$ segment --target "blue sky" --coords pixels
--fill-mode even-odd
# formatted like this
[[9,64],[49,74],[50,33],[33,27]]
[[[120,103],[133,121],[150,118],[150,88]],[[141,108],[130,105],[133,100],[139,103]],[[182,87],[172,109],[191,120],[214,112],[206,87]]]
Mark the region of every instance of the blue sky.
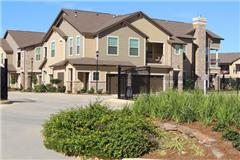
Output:
[[140,10],[147,14],[149,16],[154,18],[174,20],[177,21],[192,22],[193,17],[200,15],[207,18],[207,28],[213,31],[225,39],[222,43],[222,48],[220,52],[227,52],[236,51],[240,52],[240,1],[220,1],[222,2],[214,1],[210,2],[204,1],[197,2],[185,1],[172,1],[168,2],[146,1],[137,2],[126,1],[122,2],[118,1],[114,2],[106,1],[99,2],[95,1],[86,2],[88,1],[72,1],[74,2],[66,1],[38,1],[37,2],[23,1],[1,1],[0,12],[0,19],[1,23],[0,35],[3,36],[6,30],[9,29],[23,30],[40,31],[46,32],[59,12],[61,8],[65,8],[86,10],[112,13],[117,14],[123,14]]

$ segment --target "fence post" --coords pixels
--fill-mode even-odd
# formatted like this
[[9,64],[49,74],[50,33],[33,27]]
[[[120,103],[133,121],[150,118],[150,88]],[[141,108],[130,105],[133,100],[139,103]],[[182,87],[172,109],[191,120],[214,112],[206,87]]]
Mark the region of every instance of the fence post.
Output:
[[122,98],[121,97],[121,67],[122,66],[118,65],[118,99]]

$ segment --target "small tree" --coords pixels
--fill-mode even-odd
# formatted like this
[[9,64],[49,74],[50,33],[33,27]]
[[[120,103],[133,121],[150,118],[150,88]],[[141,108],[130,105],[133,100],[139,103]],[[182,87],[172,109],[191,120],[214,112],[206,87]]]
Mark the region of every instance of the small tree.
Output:
[[35,86],[37,83],[37,77],[35,73],[33,74],[32,75],[32,82]]
[[11,84],[15,84],[16,82],[16,76],[12,75],[11,76]]

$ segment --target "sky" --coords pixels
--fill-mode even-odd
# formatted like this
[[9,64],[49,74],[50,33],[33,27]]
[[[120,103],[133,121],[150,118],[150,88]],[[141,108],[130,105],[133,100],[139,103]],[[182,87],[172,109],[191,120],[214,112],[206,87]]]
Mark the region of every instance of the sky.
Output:
[[0,36],[3,37],[7,29],[21,30],[38,31],[47,32],[57,15],[62,8],[75,9],[111,13],[119,15],[137,11],[142,11],[152,18],[165,19],[170,20],[187,22],[192,23],[192,18],[200,15],[207,18],[207,28],[224,38],[221,44],[221,50],[218,52],[240,52],[240,1],[200,1],[196,2],[186,1],[171,1],[141,0],[140,2],[123,0],[123,1],[117,0],[113,2],[107,0],[103,1],[96,1],[91,0],[87,1],[66,1],[62,0],[56,1],[52,0],[46,1],[42,1],[38,0],[34,1],[20,1],[12,0],[8,1],[4,0],[0,0]]

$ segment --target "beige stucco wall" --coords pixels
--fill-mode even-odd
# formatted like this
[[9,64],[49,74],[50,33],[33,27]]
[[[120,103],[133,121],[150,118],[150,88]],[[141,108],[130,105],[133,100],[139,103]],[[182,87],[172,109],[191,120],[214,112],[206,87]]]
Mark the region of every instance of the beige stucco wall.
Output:
[[84,43],[85,49],[85,57],[89,57],[94,58],[96,57],[96,49],[97,37],[95,38],[85,38],[85,45]]
[[[53,74],[53,71],[51,67],[48,67],[60,61],[65,59],[65,42],[62,38],[58,33],[54,31],[51,35],[47,41],[47,42],[44,43],[43,47],[47,47],[47,61],[42,70],[42,72],[46,71],[47,73],[46,79],[44,79],[42,80],[46,82],[44,83],[49,83],[50,81],[50,79],[49,74]],[[52,42],[55,41],[56,43],[56,50],[55,57],[51,57],[51,50],[50,45],[51,47],[51,42]],[[44,77],[43,75],[42,77]]]
[[167,42],[169,38],[169,37],[166,33],[155,26],[147,20],[144,18],[142,18],[137,20],[133,22],[132,21],[132,25],[139,29],[140,30],[148,36],[148,42],[154,42],[163,43],[163,52],[162,63],[165,64],[169,64],[170,57],[169,56],[171,52],[169,43]]
[[226,75],[226,77],[239,78],[240,78],[240,72],[236,72],[236,66],[237,64],[240,65],[240,59],[234,62],[230,65],[229,66],[229,75]]
[[[115,61],[128,61],[136,65],[136,66],[140,66],[144,65],[145,58],[145,49],[144,38],[134,31],[128,27],[126,26],[113,30],[109,33],[103,36],[104,37],[99,37],[99,54],[100,52],[99,59],[101,59]],[[108,55],[107,52],[107,37],[109,36],[117,36],[119,39],[119,47],[118,51],[119,51],[118,55]],[[140,47],[139,56],[129,56],[129,37],[138,38],[140,43]]]
[[7,34],[6,39],[13,51],[12,62],[12,63],[17,70],[17,60],[16,62],[17,56],[17,52],[19,51],[18,46],[14,39],[13,38],[10,34]]
[[[3,67],[4,67],[4,59],[8,58],[7,57],[7,55],[5,51],[0,47],[0,66]],[[3,58],[3,63],[1,63],[1,59]],[[7,60],[9,61],[9,59]],[[2,56],[4,57],[1,57]],[[9,63],[10,62],[8,62],[8,63]]]
[[[59,27],[68,37],[67,43],[66,46],[66,57],[68,58],[72,58],[83,57],[84,53],[84,38],[72,25],[67,22],[68,21],[63,20],[59,26]],[[69,55],[70,50],[69,49],[69,39],[70,37],[73,38],[73,55]],[[80,37],[80,54],[76,54],[77,51],[76,46],[76,37]]]

